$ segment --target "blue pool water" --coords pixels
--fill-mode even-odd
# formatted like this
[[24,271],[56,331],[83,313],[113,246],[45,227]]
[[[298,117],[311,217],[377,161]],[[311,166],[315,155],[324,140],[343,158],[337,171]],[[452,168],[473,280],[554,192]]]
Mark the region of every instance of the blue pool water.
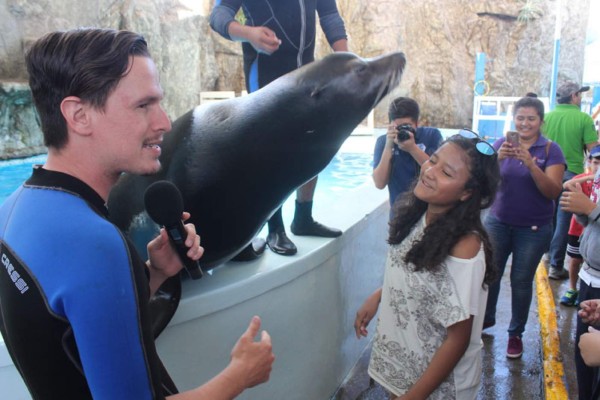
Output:
[[43,164],[46,159],[46,155],[41,155],[27,158],[4,161],[0,161],[0,204],[2,204],[6,198],[28,178],[31,174],[32,166],[36,164]]
[[[370,153],[338,153],[326,168],[319,176],[319,192],[323,195],[329,192],[334,194],[346,191],[355,187],[359,186],[369,179],[372,169],[371,165],[372,157]],[[46,154],[27,158],[0,162],[0,204],[30,176],[33,164],[43,164],[46,158]]]

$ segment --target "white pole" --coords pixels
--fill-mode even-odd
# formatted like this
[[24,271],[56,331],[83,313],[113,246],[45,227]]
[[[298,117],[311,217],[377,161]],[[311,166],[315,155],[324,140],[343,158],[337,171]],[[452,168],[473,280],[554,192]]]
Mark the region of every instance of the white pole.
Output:
[[556,97],[557,86],[558,72],[558,65],[560,50],[561,26],[561,18],[562,2],[561,0],[557,0],[556,9],[555,33],[554,36],[554,46],[551,77],[550,96],[550,108],[553,109],[555,105]]

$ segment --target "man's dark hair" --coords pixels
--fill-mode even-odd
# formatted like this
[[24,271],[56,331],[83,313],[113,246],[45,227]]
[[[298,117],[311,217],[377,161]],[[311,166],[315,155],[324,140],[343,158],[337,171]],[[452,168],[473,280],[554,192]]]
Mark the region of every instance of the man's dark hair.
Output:
[[37,40],[26,54],[25,59],[29,76],[29,83],[41,123],[45,145],[59,149],[65,145],[68,139],[66,123],[60,109],[61,102],[68,96],[75,96],[99,109],[103,109],[109,95],[115,88],[123,76],[127,73],[131,56],[139,56],[150,57],[146,42],[142,36],[132,32],[108,29],[83,28],[67,31],[52,32]]
[[392,101],[390,105],[388,110],[389,120],[392,121],[398,118],[411,118],[415,123],[418,122],[420,111],[419,106],[416,101],[410,98],[404,97],[398,97]]

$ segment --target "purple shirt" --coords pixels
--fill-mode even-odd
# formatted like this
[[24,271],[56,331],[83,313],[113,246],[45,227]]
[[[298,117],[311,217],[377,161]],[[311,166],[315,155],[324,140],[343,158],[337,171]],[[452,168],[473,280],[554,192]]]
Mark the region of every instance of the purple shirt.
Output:
[[[490,212],[500,221],[507,224],[518,226],[542,226],[552,222],[554,210],[554,201],[547,198],[539,191],[528,169],[519,159],[508,157],[499,162],[502,180],[495,200]],[[536,158],[535,163],[544,171],[546,167],[558,164],[565,165],[565,158],[559,146],[552,141],[546,155],[546,144],[548,140],[541,135],[538,139],[529,149],[531,156]],[[504,136],[493,144],[497,151],[505,140]]]

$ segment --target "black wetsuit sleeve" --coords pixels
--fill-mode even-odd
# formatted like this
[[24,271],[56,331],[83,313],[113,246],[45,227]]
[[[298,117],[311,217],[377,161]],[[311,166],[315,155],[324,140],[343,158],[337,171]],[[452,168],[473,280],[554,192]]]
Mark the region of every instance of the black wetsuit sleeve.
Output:
[[213,30],[228,40],[232,40],[229,34],[228,30],[230,23],[234,21],[235,16],[242,4],[242,0],[229,0],[219,1],[217,0],[216,4],[211,13],[210,18],[210,25]]
[[347,39],[347,35],[343,19],[341,17],[337,8],[335,0],[318,0],[317,7],[317,12],[319,16],[320,24],[331,47],[337,40]]

